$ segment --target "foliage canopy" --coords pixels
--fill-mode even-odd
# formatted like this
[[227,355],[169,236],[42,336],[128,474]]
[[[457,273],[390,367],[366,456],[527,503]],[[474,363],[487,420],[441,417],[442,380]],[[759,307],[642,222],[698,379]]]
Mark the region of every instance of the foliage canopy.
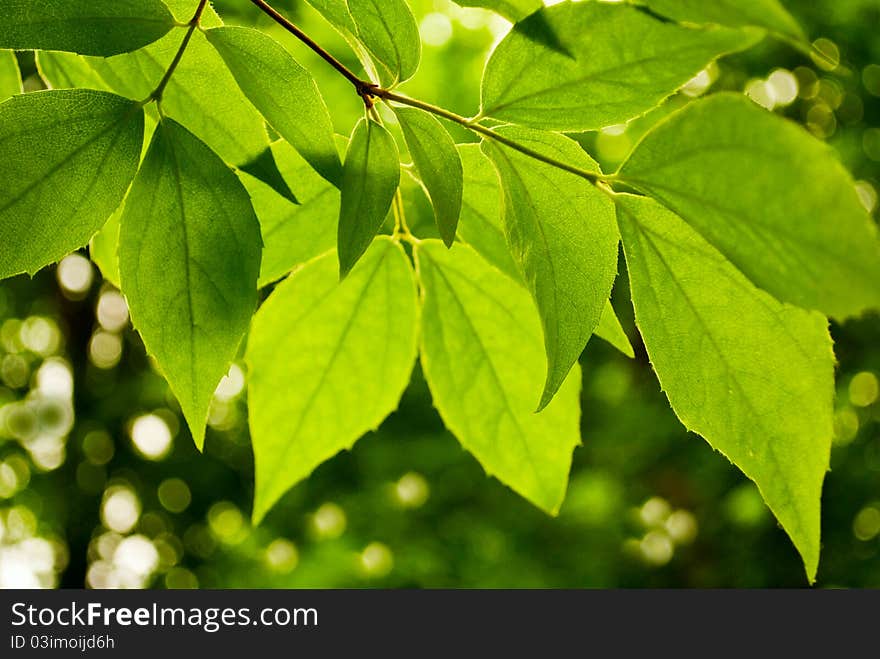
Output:
[[[49,90],[23,94],[13,55],[0,56],[0,195],[0,277],[33,272],[90,243],[92,257],[128,298],[133,323],[178,400],[196,443],[201,447],[212,393],[242,349],[249,369],[249,413],[256,468],[255,519],[260,520],[287,490],[394,412],[418,358],[438,411],[447,427],[490,473],[541,509],[555,515],[564,499],[573,448],[580,443],[580,355],[594,333],[631,357],[635,353],[609,302],[622,246],[637,325],[661,385],[679,419],[751,477],[801,554],[809,580],[816,575],[820,543],[820,499],[833,430],[834,360],[827,319],[844,320],[880,306],[880,246],[876,226],[858,199],[852,179],[829,148],[800,128],[737,95],[721,92],[689,103],[652,127],[616,173],[605,173],[572,134],[630,122],[657,107],[717,59],[775,37],[809,52],[804,32],[776,0],[712,3],[660,0],[628,3],[564,2],[546,8],[534,0],[460,3],[493,9],[516,23],[485,63],[479,113],[470,119],[397,91],[418,69],[422,51],[418,26],[406,0],[308,0],[353,48],[365,73],[353,72],[262,0],[251,1],[338,70],[363,101],[364,114],[347,139],[334,134],[333,117],[314,79],[286,46],[256,29],[225,26],[204,0],[89,2],[14,0],[0,21],[0,49],[33,49]],[[437,226],[411,231],[403,189],[412,182],[424,190]],[[481,142],[457,145],[447,127],[451,122]]]

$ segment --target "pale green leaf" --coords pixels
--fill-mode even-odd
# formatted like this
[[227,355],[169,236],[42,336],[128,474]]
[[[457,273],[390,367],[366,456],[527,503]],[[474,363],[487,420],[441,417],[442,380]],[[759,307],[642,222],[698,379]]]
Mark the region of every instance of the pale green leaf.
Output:
[[118,288],[121,288],[119,268],[118,250],[121,219],[124,212],[124,203],[113,213],[104,225],[92,238],[89,243],[89,257],[98,267],[103,278]]
[[150,355],[154,357],[179,402],[197,446],[202,448],[209,405],[215,390],[235,356],[256,307],[261,245],[259,227],[247,193],[232,171],[208,147],[175,121],[164,119],[157,128],[149,150],[127,198],[121,224],[118,255],[122,289],[127,298],[134,327],[138,330]]
[[22,83],[18,64],[15,55],[12,51],[2,50],[0,53],[0,102],[1,102],[14,95],[22,93]]
[[85,245],[119,205],[136,172],[143,141],[144,121],[141,105],[108,93],[89,90],[57,90],[18,95],[0,105],[0,246],[0,279],[24,272],[32,273]]
[[4,0],[0,27],[0,47],[21,50],[50,50],[76,52],[87,55],[108,56],[136,50],[162,38],[175,24],[174,17],[160,0]]
[[458,237],[473,248],[486,260],[509,276],[517,280],[521,280],[521,274],[511,255],[503,231],[501,216],[501,193],[497,173],[491,161],[482,151],[479,144],[460,144],[458,148],[463,167],[463,199],[462,210],[458,228]]
[[345,158],[337,239],[340,274],[343,278],[364,253],[379,231],[389,211],[400,180],[399,154],[394,139],[383,126],[370,119],[362,119],[354,129]]
[[743,274],[676,215],[647,197],[619,196],[618,212],[637,323],[661,385],[684,426],[702,436],[756,482],[765,500],[801,553],[809,579],[815,578],[820,546],[820,499],[823,480],[828,468],[832,433],[834,382],[834,358],[825,317],[780,303],[750,283]]
[[[547,405],[580,355],[599,323],[617,273],[618,238],[613,201],[585,178],[534,159],[499,143],[487,140],[481,146],[496,166],[502,185],[504,230],[511,253],[538,308],[544,330],[547,359],[546,383],[538,409]],[[499,134],[526,147],[585,170],[598,172],[598,165],[573,141],[561,135],[512,126],[496,129]]]
[[266,185],[248,176],[242,177],[260,222],[264,245],[261,273],[259,283],[263,286],[279,279],[295,268],[335,247],[337,236],[337,222],[340,210],[340,191],[318,175],[304,159],[286,143],[279,141],[272,146],[279,167],[286,180],[290,183],[299,203],[293,204]]
[[249,418],[255,458],[255,496],[253,518],[258,522],[286,491],[335,454],[351,447],[364,434],[375,429],[396,407],[412,373],[417,349],[418,309],[414,273],[404,250],[388,237],[378,238],[344,281],[338,279],[335,256],[331,253],[305,265],[277,287],[255,316],[247,347]]
[[576,364],[553,401],[540,413],[533,412],[545,366],[541,327],[534,306],[525,289],[489,265],[470,248],[459,243],[448,251],[440,241],[424,241],[414,249],[422,292],[423,311],[421,357],[422,367],[436,406],[446,426],[487,471],[535,505],[552,514],[557,514],[565,494],[573,449],[580,443],[580,369]]
[[636,0],[638,4],[646,5],[658,14],[678,20],[694,23],[714,23],[734,27],[752,26],[764,28],[770,31],[798,40],[805,40],[806,36],[798,23],[778,0],[713,0],[708,2],[704,0]]
[[325,178],[336,185],[341,185],[342,166],[334,142],[332,121],[326,105],[311,75],[277,41],[257,30],[238,27],[213,28],[207,32],[208,40],[218,51],[235,77],[240,87],[273,128],[299,152]]
[[[518,282],[522,282],[522,275],[512,258],[503,232],[501,216],[501,196],[497,174],[491,162],[482,152],[478,144],[463,144],[458,147],[464,169],[464,188],[462,212],[458,230],[459,238],[472,247],[488,262]],[[619,322],[609,301],[603,311],[595,334],[628,356],[633,357],[634,351]]]
[[73,53],[45,51],[36,52],[36,65],[41,77],[48,87],[52,89],[86,88],[109,91],[114,91],[91,66],[87,58]]
[[398,119],[417,173],[425,188],[432,203],[437,226],[444,243],[449,247],[454,242],[462,205],[463,172],[461,160],[454,141],[447,131],[433,115],[415,108],[403,107],[395,107],[394,111]]
[[631,358],[635,358],[635,351],[616,314],[609,300],[603,310],[599,323],[594,332],[596,336],[604,340],[625,355]]
[[497,13],[514,23],[525,18],[544,6],[541,0],[455,0],[456,4],[465,7],[474,7],[488,9]]
[[373,62],[380,67],[379,74],[381,83],[387,87],[411,78],[418,68],[421,56],[421,42],[418,26],[406,0],[348,0],[349,12],[357,28],[356,36],[373,57]]
[[482,114],[501,120],[552,130],[583,131],[623,123],[648,111],[673,93],[716,58],[748,47],[756,42],[759,33],[715,27],[692,28],[660,21],[631,6],[594,2],[560,4],[544,9],[518,24],[494,51],[486,67],[482,87]]
[[717,94],[693,103],[666,119],[647,135],[620,170],[620,179],[657,198],[691,225],[755,283],[779,299],[841,318],[880,306],[880,247],[875,224],[859,201],[853,181],[830,147],[807,134],[802,128],[759,107],[740,94]]

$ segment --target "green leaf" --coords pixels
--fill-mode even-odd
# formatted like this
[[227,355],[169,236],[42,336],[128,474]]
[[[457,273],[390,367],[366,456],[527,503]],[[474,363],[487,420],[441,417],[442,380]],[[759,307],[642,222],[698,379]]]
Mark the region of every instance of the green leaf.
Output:
[[406,0],[348,0],[349,12],[357,28],[356,36],[373,57],[375,63],[380,65],[379,77],[383,86],[388,87],[411,78],[417,70],[421,56],[421,41],[418,26]]
[[118,254],[122,288],[128,300],[133,325],[140,333],[148,352],[155,358],[181,406],[197,447],[203,447],[206,421],[213,393],[233,360],[256,307],[261,245],[259,227],[247,193],[232,171],[207,146],[174,120],[164,119],[156,130],[152,144],[128,195],[121,224]]
[[248,342],[247,359],[249,370],[248,402],[256,471],[253,519],[258,522],[287,489],[308,476],[316,467],[340,451],[351,447],[362,435],[377,428],[397,406],[413,370],[417,346],[418,309],[414,273],[401,246],[386,237],[378,238],[346,279],[339,283],[334,255],[330,253],[305,265],[277,287],[255,316]]
[[272,148],[269,144],[256,159],[238,167],[241,172],[246,173],[265,184],[281,196],[294,204],[299,202],[281,173]]
[[354,21],[348,7],[347,0],[306,0],[306,2],[316,10],[332,25],[344,35],[356,35],[357,31],[357,26]]
[[609,300],[603,310],[599,323],[594,332],[596,336],[604,340],[629,358],[635,358],[635,352],[633,347],[618,318]]
[[[464,188],[462,212],[458,232],[459,238],[468,244],[488,262],[524,286],[521,272],[512,259],[502,227],[500,189],[497,174],[490,160],[482,152],[478,144],[465,144],[458,147],[464,170]],[[633,357],[634,351],[620,324],[609,301],[603,311],[595,334],[628,356]]]
[[261,287],[281,278],[295,268],[335,247],[337,236],[337,222],[340,210],[340,191],[318,175],[304,159],[286,143],[279,141],[272,148],[282,173],[295,191],[299,204],[291,203],[266,185],[248,176],[242,177],[260,223],[264,244],[261,275],[259,281]]
[[432,204],[438,229],[445,244],[450,247],[454,242],[462,205],[463,173],[461,160],[452,137],[434,116],[416,108],[394,107],[394,111],[398,119],[417,173],[424,185]]
[[501,192],[497,173],[490,159],[483,153],[479,144],[463,144],[458,147],[463,167],[463,203],[458,229],[458,237],[472,247],[487,261],[515,280],[522,281],[522,276],[510,253],[503,231],[501,216]]
[[393,138],[384,127],[370,119],[362,119],[354,129],[345,158],[337,243],[341,278],[345,277],[369,246],[379,231],[389,211],[400,181],[399,153]]
[[235,77],[240,87],[273,128],[299,152],[325,178],[336,185],[341,185],[342,166],[334,142],[332,121],[325,103],[311,75],[277,41],[257,30],[238,27],[220,27],[207,31],[208,40],[218,51]]
[[114,91],[90,65],[86,57],[71,53],[44,51],[40,51],[35,54],[38,72],[48,87],[53,89],[85,88],[109,91]]
[[94,235],[89,243],[89,257],[98,267],[103,278],[118,288],[121,288],[119,268],[118,250],[121,219],[124,212],[124,202],[110,217],[101,229]]
[[38,92],[16,96],[0,105],[0,243],[0,279],[24,272],[32,273],[85,245],[121,202],[136,171],[143,140],[144,121],[141,105],[108,93],[89,90],[59,90]]
[[[560,4],[544,9],[518,24],[494,51],[486,67],[482,85],[482,114],[496,119],[552,130],[583,131],[623,123],[650,110],[683,85],[717,57],[749,47],[757,41],[759,33],[715,27],[693,28],[660,21],[631,6],[594,2]],[[542,31],[550,31],[559,44],[555,46],[533,36],[538,22]]]
[[[482,148],[494,163],[502,183],[504,230],[511,253],[537,305],[544,329],[547,364],[546,382],[538,409],[544,408],[561,385],[599,323],[617,273],[618,237],[613,203],[605,194],[584,178],[534,159],[499,143],[484,140]],[[588,171],[599,172],[598,165],[573,140],[557,134],[512,126],[496,129],[499,134],[533,150]]]
[[523,19],[544,6],[541,0],[455,0],[456,4],[465,7],[474,7],[488,9],[497,13],[514,23]]
[[18,65],[15,55],[12,51],[5,51],[0,51],[0,102],[1,102],[12,96],[23,92],[22,83]]
[[648,134],[619,171],[620,179],[660,200],[690,224],[756,284],[783,301],[822,311],[838,319],[880,306],[880,246],[875,225],[859,201],[853,181],[830,147],[808,135],[801,127],[764,110],[739,94],[717,94],[693,103],[666,119]]
[[[263,117],[248,101],[216,50],[210,45],[202,32],[196,31],[186,52],[163,94],[162,108],[164,115],[180,123],[209,146],[228,163],[237,166],[246,165],[260,157],[269,143]],[[138,52],[105,59],[89,58],[89,64],[114,91],[133,99],[144,99],[155,89],[180,46],[181,35],[176,32]]]
[[457,243],[450,252],[438,241],[423,241],[414,250],[422,292],[423,309],[421,363],[435,404],[447,428],[458,438],[464,448],[474,455],[486,470],[535,505],[552,514],[557,514],[565,494],[573,449],[580,443],[580,369],[575,365],[553,402],[537,415],[533,406],[540,392],[540,380],[545,367],[539,318],[526,290],[481,259],[471,248]]
[[161,38],[175,25],[174,17],[160,0],[76,0],[4,0],[3,18],[0,22],[0,48],[23,50],[47,50],[66,51],[89,55],[108,56],[136,50]]
[[636,0],[640,4],[644,4],[658,14],[678,20],[693,23],[714,23],[734,27],[752,26],[764,28],[770,31],[801,41],[807,39],[800,25],[777,0],[714,0],[710,3],[703,0]]
[[834,385],[834,358],[825,317],[780,303],[751,284],[731,263],[676,215],[647,197],[620,196],[617,203],[637,323],[662,387],[683,424],[704,437],[752,479],[801,554],[810,581],[815,577],[820,547],[820,498],[824,475],[828,468],[832,433]]

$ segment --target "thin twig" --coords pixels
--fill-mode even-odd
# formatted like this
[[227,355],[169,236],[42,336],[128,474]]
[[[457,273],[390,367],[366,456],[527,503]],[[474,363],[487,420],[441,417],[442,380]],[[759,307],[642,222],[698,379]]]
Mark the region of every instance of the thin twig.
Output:
[[424,110],[458,124],[470,130],[530,157],[560,169],[564,170],[595,183],[602,181],[608,178],[598,173],[583,169],[558,160],[534,150],[506,137],[487,127],[440,107],[379,88],[374,94],[386,101],[390,101]]
[[364,101],[368,108],[373,104],[370,98],[378,85],[369,81],[363,80],[350,69],[316,42],[292,22],[281,14],[264,0],[252,0],[250,1],[276,22],[297,38],[328,63],[350,82],[355,86],[358,94]]
[[367,109],[373,110],[373,97],[421,109],[458,124],[482,136],[497,142],[537,160],[576,175],[594,183],[611,180],[610,177],[557,160],[501,135],[491,129],[443,108],[415,99],[400,95],[388,89],[383,88],[373,82],[362,80],[352,71],[319,45],[300,29],[268,4],[265,0],[250,0],[260,9],[319,55],[355,86],[358,95],[362,98]]
[[164,92],[179,64],[188,46],[194,32],[197,28],[201,18],[207,6],[208,0],[201,0],[193,17],[188,24],[188,29],[182,43],[164,76],[155,89],[150,95],[145,102],[156,101],[161,101]]

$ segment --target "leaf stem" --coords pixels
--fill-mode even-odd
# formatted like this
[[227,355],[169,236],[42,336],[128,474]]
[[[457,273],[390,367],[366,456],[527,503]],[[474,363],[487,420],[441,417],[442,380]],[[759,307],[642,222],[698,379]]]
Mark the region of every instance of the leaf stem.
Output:
[[470,130],[495,141],[532,158],[584,178],[593,183],[597,183],[608,179],[604,175],[577,167],[555,159],[499,134],[495,131],[480,124],[443,108],[384,89],[377,89],[374,93],[378,97],[386,101],[390,101],[424,110],[458,124]]
[[207,6],[208,0],[200,0],[199,4],[192,18],[188,24],[188,28],[180,47],[165,74],[155,89],[144,102],[144,104],[153,101],[160,102],[165,89],[170,81],[180,62],[188,46],[194,32],[199,25],[202,16]]
[[559,161],[508,138],[480,124],[474,119],[468,119],[448,110],[417,99],[407,97],[381,87],[373,82],[360,79],[357,75],[319,45],[300,29],[282,15],[264,0],[251,0],[251,2],[315,52],[331,65],[353,85],[369,111],[373,108],[373,98],[380,98],[386,102],[390,101],[423,110],[458,124],[482,136],[493,140],[530,157],[583,178],[595,184],[604,181],[610,181],[611,177],[587,170]]
[[354,85],[359,96],[363,99],[365,104],[369,109],[372,105],[371,97],[373,90],[379,88],[377,84],[362,79],[350,69],[316,42],[292,22],[281,14],[264,0],[250,0],[258,8],[311,49],[334,68],[345,78]]

